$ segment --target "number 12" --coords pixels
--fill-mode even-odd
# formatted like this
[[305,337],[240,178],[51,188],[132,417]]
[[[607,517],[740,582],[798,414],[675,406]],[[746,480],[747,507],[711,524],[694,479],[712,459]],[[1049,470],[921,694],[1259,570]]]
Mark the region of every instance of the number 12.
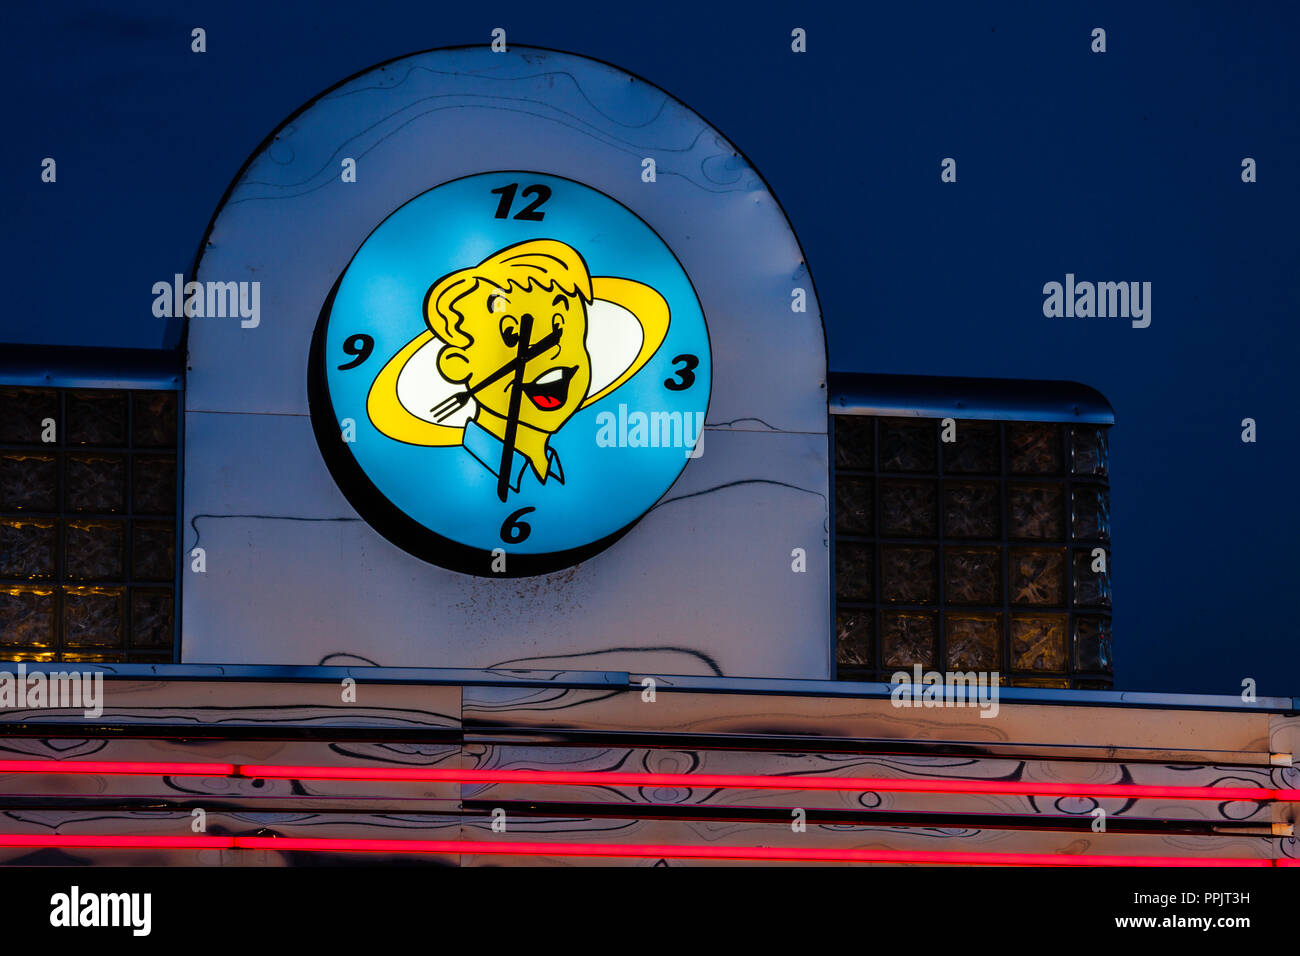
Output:
[[[536,196],[534,200],[512,217],[517,220],[542,221],[545,214],[538,208],[550,199],[552,192],[551,187],[541,184],[527,186],[523,191],[523,197]],[[499,194],[501,197],[494,217],[500,219],[508,218],[519,184],[512,183],[506,186],[491,190],[492,194]]]

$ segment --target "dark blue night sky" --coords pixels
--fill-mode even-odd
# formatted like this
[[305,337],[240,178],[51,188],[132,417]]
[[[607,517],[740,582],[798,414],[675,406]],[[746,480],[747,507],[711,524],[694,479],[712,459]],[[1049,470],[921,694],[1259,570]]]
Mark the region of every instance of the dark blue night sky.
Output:
[[[2,149],[6,290],[0,341],[153,347],[164,344],[165,322],[151,316],[151,283],[185,270],[229,181],[266,134],[303,103],[350,74],[399,55],[443,45],[486,43],[499,25],[512,42],[595,56],[650,79],[702,114],[750,157],[784,205],[807,255],[826,319],[831,367],[836,370],[1078,380],[1103,392],[1117,411],[1112,447],[1117,686],[1126,689],[1234,694],[1252,676],[1261,695],[1300,695],[1300,651],[1293,586],[1300,561],[1295,365],[1300,341],[1300,103],[1297,65],[1300,7],[1292,3],[920,4],[628,4],[208,3],[186,6],[118,2],[20,5],[6,11],[3,41],[10,132]],[[1082,279],[1151,281],[1152,325],[1141,330],[1120,319],[1045,319],[1041,286],[1070,272]],[[39,182],[42,157],[58,159],[58,183]],[[790,53],[791,28],[808,30],[808,54]],[[190,53],[190,28],[207,29],[208,53]],[[940,183],[941,158],[957,158],[958,183]],[[1240,441],[1242,418],[1258,420],[1258,443]],[[1090,31],[1107,29],[1107,53],[1090,53]],[[1258,161],[1258,183],[1241,182],[1241,160]]]

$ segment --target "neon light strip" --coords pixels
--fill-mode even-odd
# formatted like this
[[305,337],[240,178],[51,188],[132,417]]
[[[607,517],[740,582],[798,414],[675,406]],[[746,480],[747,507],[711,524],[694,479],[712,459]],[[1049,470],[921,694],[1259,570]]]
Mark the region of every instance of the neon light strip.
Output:
[[18,834],[0,834],[0,846],[45,848],[54,847],[111,848],[203,849],[229,849],[235,846],[233,836],[150,836]]
[[928,780],[848,777],[648,773],[506,769],[459,769],[206,764],[89,761],[20,760],[0,762],[0,773],[138,774],[143,775],[211,775],[262,779],[412,781],[463,783],[526,783],[542,785],[768,789],[1044,796],[1062,796],[1231,801],[1300,802],[1300,791],[1255,787],[1206,787],[1141,785],[1135,784],[1035,783],[977,780]]
[[238,776],[237,765],[225,763],[165,763],[159,762],[56,760],[45,759],[41,760],[0,760],[0,773],[109,774],[181,776]]
[[667,845],[639,845],[456,840],[411,840],[201,836],[155,837],[133,836],[0,834],[0,846],[37,847],[223,849],[267,849],[282,851],[476,854],[520,856],[764,860],[806,862],[862,862],[1032,866],[1077,866],[1248,867],[1295,866],[1300,861],[1251,858],[1179,857],[979,852]]

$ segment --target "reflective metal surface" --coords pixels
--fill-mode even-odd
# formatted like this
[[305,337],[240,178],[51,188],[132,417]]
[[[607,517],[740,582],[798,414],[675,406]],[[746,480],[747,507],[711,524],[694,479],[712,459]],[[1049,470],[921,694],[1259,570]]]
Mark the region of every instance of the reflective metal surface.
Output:
[[[602,63],[566,54],[515,47],[506,55],[478,47],[424,53],[379,66],[321,95],[273,134],[238,176],[210,229],[194,277],[199,281],[261,281],[261,320],[246,328],[238,318],[190,319],[183,554],[202,546],[208,569],[184,574],[183,661],[316,664],[341,653],[384,666],[643,669],[677,673],[830,678],[825,342],[817,301],[800,248],[776,200],[740,152],[690,110],[654,86]],[[335,486],[318,452],[307,414],[307,353],[320,310],[343,267],[374,228],[399,206],[433,186],[471,173],[528,168],[579,180],[634,210],[673,250],[693,284],[708,323],[714,369],[702,453],[633,530],[602,554],[562,572],[519,580],[477,579],[426,564],[398,549],[363,522]],[[342,158],[357,158],[356,183],[340,181]],[[656,160],[656,181],[642,180],[643,158]]]
[[19,345],[5,345],[0,352],[0,385],[18,385],[81,388],[137,388],[163,390],[177,390],[183,387],[184,357],[179,352],[161,350]]
[[961,378],[832,372],[828,376],[831,414],[845,414],[939,418],[1115,424],[1114,410],[1097,390],[1075,382],[1008,379]]

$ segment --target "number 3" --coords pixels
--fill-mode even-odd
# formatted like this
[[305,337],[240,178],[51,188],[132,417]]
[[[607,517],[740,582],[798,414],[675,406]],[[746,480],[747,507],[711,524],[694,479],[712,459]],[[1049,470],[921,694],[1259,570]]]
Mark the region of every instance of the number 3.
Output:
[[676,391],[684,390],[691,387],[695,381],[694,369],[698,367],[699,361],[698,357],[692,354],[677,355],[672,360],[673,364],[682,363],[684,367],[680,369],[676,369],[674,373],[678,380],[667,379],[663,382],[666,388]]

